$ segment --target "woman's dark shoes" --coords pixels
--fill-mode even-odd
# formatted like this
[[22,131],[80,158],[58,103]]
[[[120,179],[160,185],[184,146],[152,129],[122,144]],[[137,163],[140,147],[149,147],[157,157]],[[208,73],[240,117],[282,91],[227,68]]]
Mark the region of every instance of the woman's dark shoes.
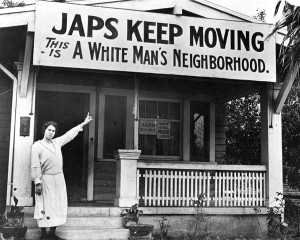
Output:
[[47,233],[42,233],[40,239],[41,240],[48,240],[49,239]]

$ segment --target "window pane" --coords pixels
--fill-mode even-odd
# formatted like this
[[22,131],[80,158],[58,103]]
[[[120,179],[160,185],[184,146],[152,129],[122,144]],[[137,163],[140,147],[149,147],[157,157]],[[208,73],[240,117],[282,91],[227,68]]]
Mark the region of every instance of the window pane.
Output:
[[146,118],[157,118],[157,102],[155,101],[146,101]]
[[190,105],[190,122],[191,130],[190,134],[191,140],[191,149],[190,147],[191,155],[191,161],[209,162],[209,128],[210,124],[209,117],[209,103],[192,101]]
[[170,119],[179,120],[180,120],[180,103],[170,103]]
[[145,155],[156,155],[156,136],[154,135],[139,135],[139,149],[140,149],[142,154]]
[[173,122],[175,123],[170,123],[170,138],[168,139],[157,139],[157,146],[156,144],[157,151],[157,155],[170,156],[179,156],[180,151],[179,147],[180,139],[179,140],[180,134],[180,123],[178,122]]
[[165,119],[169,119],[169,103],[167,102],[158,102],[158,118]]
[[139,100],[139,117],[141,118],[145,118],[146,116],[146,112],[145,103],[146,105],[145,101],[141,100],[140,102]]

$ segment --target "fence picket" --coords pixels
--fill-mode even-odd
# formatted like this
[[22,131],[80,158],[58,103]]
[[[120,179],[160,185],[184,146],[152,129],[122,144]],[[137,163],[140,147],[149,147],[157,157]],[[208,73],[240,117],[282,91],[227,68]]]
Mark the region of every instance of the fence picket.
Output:
[[174,196],[175,201],[174,202],[174,206],[179,206],[178,202],[178,198],[177,191],[178,193],[177,189],[178,191],[177,187],[178,183],[178,178],[177,171],[175,171],[174,180],[175,184],[175,188],[173,189],[175,189]]
[[215,206],[218,206],[218,172],[216,172],[215,175],[215,194],[214,198],[215,202]]

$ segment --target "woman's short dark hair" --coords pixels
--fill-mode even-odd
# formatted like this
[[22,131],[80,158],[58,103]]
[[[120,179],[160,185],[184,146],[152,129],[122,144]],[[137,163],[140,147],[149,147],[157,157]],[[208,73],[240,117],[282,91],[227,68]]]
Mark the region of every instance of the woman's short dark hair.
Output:
[[47,121],[49,122],[45,122],[42,127],[42,134],[44,135],[46,129],[51,125],[55,128],[55,132],[57,135],[58,129],[58,124],[56,122],[52,121]]

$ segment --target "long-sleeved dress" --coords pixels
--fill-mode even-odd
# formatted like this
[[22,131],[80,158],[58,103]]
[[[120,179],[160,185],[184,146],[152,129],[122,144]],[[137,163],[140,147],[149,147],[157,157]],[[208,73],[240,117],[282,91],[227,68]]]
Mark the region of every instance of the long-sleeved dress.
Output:
[[52,140],[55,151],[51,150],[43,145],[42,141],[37,141],[32,145],[31,154],[31,177],[35,184],[41,183],[42,187],[42,194],[40,195],[35,194],[36,203],[35,206],[34,217],[37,221],[39,227],[49,227],[62,225],[66,222],[67,212],[67,197],[66,186],[63,171],[63,158],[61,148],[63,146],[75,138],[82,129],[80,126],[76,126],[63,135]]

